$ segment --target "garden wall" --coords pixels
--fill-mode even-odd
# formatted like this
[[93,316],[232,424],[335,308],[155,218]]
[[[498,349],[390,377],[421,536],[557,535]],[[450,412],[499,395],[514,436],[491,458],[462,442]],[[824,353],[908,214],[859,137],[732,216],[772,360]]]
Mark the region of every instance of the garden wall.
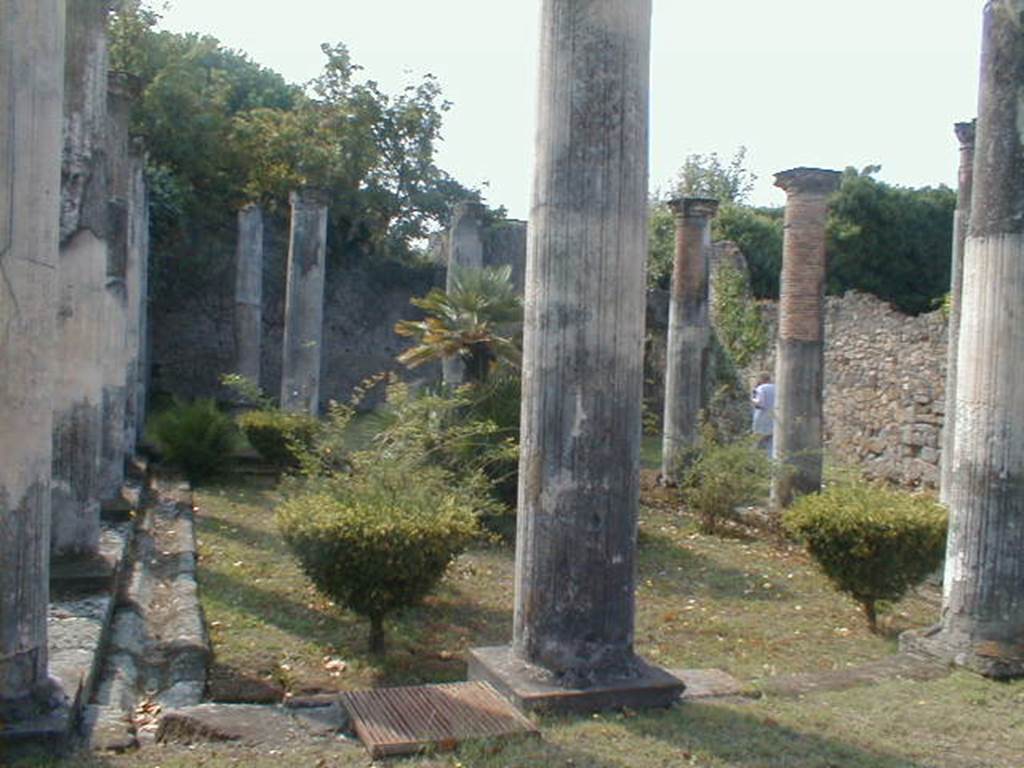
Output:
[[[901,314],[886,303],[870,295],[851,292],[842,297],[828,297],[826,310],[825,391],[825,444],[828,457],[837,463],[858,466],[871,475],[909,486],[937,487],[940,452],[940,437],[945,411],[944,395],[947,345],[946,322],[941,310],[913,317]],[[777,305],[773,302],[762,303],[763,315],[771,330],[771,351],[750,368],[751,375],[759,369],[773,371]]]

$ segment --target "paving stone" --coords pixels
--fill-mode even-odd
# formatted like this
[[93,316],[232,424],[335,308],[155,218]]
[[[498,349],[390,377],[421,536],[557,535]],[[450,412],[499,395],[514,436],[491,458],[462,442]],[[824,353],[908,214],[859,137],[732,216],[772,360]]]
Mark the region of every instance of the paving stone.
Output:
[[682,696],[684,700],[713,698],[733,696],[745,696],[756,695],[756,689],[749,684],[743,683],[722,670],[716,669],[681,669],[677,670],[669,670],[670,674],[682,680],[686,687]]
[[822,691],[834,691],[877,684],[894,679],[908,679],[922,681],[937,679],[950,675],[951,670],[948,666],[932,660],[924,659],[908,654],[897,654],[861,666],[826,672],[781,676],[758,681],[756,686],[766,694],[781,696],[795,696]]
[[[344,723],[328,708],[305,710],[300,718],[285,708],[276,706],[210,703],[164,712],[155,736],[158,742],[191,743],[231,741],[247,744],[279,743],[315,737],[334,737]],[[321,712],[316,717],[312,712]]]

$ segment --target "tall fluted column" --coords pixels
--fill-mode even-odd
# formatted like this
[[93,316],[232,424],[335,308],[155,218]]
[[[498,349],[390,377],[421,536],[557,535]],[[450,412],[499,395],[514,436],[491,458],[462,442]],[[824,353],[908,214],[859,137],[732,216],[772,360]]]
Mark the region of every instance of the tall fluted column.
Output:
[[634,655],[634,602],[645,295],[644,264],[646,250],[648,82],[651,0],[545,0],[543,4],[537,144],[527,269],[515,606],[512,647],[473,650],[469,675],[491,681],[521,705],[579,709],[667,704],[682,690],[679,681],[646,665]]
[[92,554],[99,545],[103,424],[103,391],[104,367],[110,363],[104,358],[105,290],[110,229],[107,206],[107,153],[106,140],[108,63],[107,48],[108,0],[84,0],[69,4],[66,25],[61,216],[61,241],[58,271],[57,348],[53,395],[52,553],[57,556]]
[[290,199],[292,210],[289,250],[281,392],[280,403],[283,410],[302,411],[315,415],[319,412],[319,391],[322,349],[327,217],[327,201],[323,192],[311,188],[292,192]]
[[0,0],[0,187],[0,452],[0,670],[0,719],[7,727],[60,704],[59,688],[47,677],[47,609],[49,596],[50,486],[52,451],[52,394],[55,357],[56,285],[60,215],[64,38],[64,3],[60,0]]
[[904,646],[931,652],[946,660],[998,678],[1024,676],[1024,374],[1024,324],[1020,310],[1024,307],[1024,70],[1020,67],[1024,57],[1024,0],[989,0],[984,7],[979,106],[970,219],[965,247],[955,408],[956,427],[949,498],[950,518],[941,624],[929,631],[904,635]]
[[[457,271],[468,269],[482,269],[483,262],[482,216],[485,210],[482,204],[469,201],[465,201],[458,204],[454,210],[449,237],[448,259],[446,279],[446,291],[452,292]],[[465,364],[460,358],[448,358],[442,362],[442,374],[444,383],[450,386],[458,386],[465,381]]]
[[940,501],[948,504],[952,479],[953,449],[956,429],[955,420],[957,365],[962,298],[964,252],[970,217],[971,196],[972,192],[976,121],[955,124],[955,132],[960,144],[957,201],[955,213],[951,267],[951,280],[948,325],[948,346],[945,397],[946,409],[942,437],[942,450],[940,468]]
[[132,169],[130,131],[131,96],[129,80],[124,74],[112,72],[108,80],[107,162],[108,166],[108,241],[105,290],[105,314],[103,322],[103,432],[101,464],[101,492],[104,500],[120,498],[125,475],[125,462],[128,450],[125,427],[127,422],[129,366],[129,288],[127,282],[129,261],[132,184]]
[[235,308],[236,372],[258,385],[260,381],[262,338],[263,224],[262,209],[256,205],[247,205],[238,212],[238,238],[236,255]]
[[126,368],[126,389],[125,448],[128,455],[133,455],[145,421],[145,394],[140,384],[144,362],[144,345],[148,292],[148,204],[145,177],[146,154],[142,140],[137,137],[132,140],[129,155],[127,254],[125,278],[127,295]]
[[700,198],[686,198],[669,202],[675,218],[676,241],[670,297],[665,394],[662,466],[662,479],[674,481],[686,451],[697,446],[706,351],[709,339],[709,267],[711,248],[711,221],[717,211],[719,201]]
[[787,193],[780,298],[780,313],[776,361],[776,397],[774,435],[775,455],[785,465],[776,475],[773,486],[773,498],[779,507],[789,506],[795,494],[815,492],[821,488],[823,442],[824,296],[826,272],[826,228],[829,196],[838,189],[840,174],[834,171],[809,168],[797,168],[776,174],[775,183]]

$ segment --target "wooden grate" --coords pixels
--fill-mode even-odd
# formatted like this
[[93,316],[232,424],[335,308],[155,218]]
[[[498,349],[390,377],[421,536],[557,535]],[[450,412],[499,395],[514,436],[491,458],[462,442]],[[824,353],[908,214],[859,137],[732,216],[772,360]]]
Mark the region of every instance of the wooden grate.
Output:
[[488,684],[477,682],[402,687],[340,693],[341,703],[349,713],[354,730],[373,758],[417,753],[427,747],[448,750],[469,739],[498,738],[520,735],[539,736],[537,728]]

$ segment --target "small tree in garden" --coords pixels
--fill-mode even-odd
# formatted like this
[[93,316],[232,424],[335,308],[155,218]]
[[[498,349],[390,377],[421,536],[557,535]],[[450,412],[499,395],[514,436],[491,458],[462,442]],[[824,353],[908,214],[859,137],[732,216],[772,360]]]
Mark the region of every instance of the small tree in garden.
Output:
[[932,499],[857,480],[847,480],[830,486],[820,493],[801,496],[782,519],[787,530],[806,541],[809,552],[835,587],[853,597],[861,605],[871,631],[877,632],[877,603],[901,599],[908,589],[920,583],[941,564],[945,550],[947,515],[945,508]]
[[[491,422],[463,421],[457,415],[469,407],[468,387],[450,394],[413,394],[407,385],[392,379],[388,385],[386,411],[366,450],[349,450],[354,406],[335,404],[312,449],[302,452],[300,476],[289,478],[282,488],[286,500],[279,509],[278,522],[282,535],[315,585],[336,602],[368,618],[371,623],[370,647],[375,653],[384,649],[384,617],[417,603],[437,585],[449,564],[478,533],[477,519],[495,514],[500,505],[491,496],[492,485],[484,471],[485,452],[467,457],[466,446],[489,443],[496,428]],[[357,389],[354,400],[357,404],[383,377],[378,375]]]
[[371,620],[369,647],[377,654],[384,650],[384,617],[416,604],[438,584],[452,560],[468,545],[477,532],[474,499],[449,483],[447,476],[440,468],[412,467],[381,461],[370,454],[354,460],[352,471],[328,484],[288,498],[278,510],[278,522],[284,538],[317,588],[341,605]]
[[522,303],[511,281],[511,270],[508,266],[499,268],[465,269],[455,271],[452,291],[433,289],[424,298],[412,298],[412,303],[426,312],[426,319],[419,321],[401,321],[394,326],[397,334],[415,339],[416,344],[398,356],[398,361],[412,368],[428,362],[456,357],[463,360],[469,382],[481,382],[487,379],[494,364],[500,362],[518,364],[520,351],[515,339],[516,328],[522,319]]

